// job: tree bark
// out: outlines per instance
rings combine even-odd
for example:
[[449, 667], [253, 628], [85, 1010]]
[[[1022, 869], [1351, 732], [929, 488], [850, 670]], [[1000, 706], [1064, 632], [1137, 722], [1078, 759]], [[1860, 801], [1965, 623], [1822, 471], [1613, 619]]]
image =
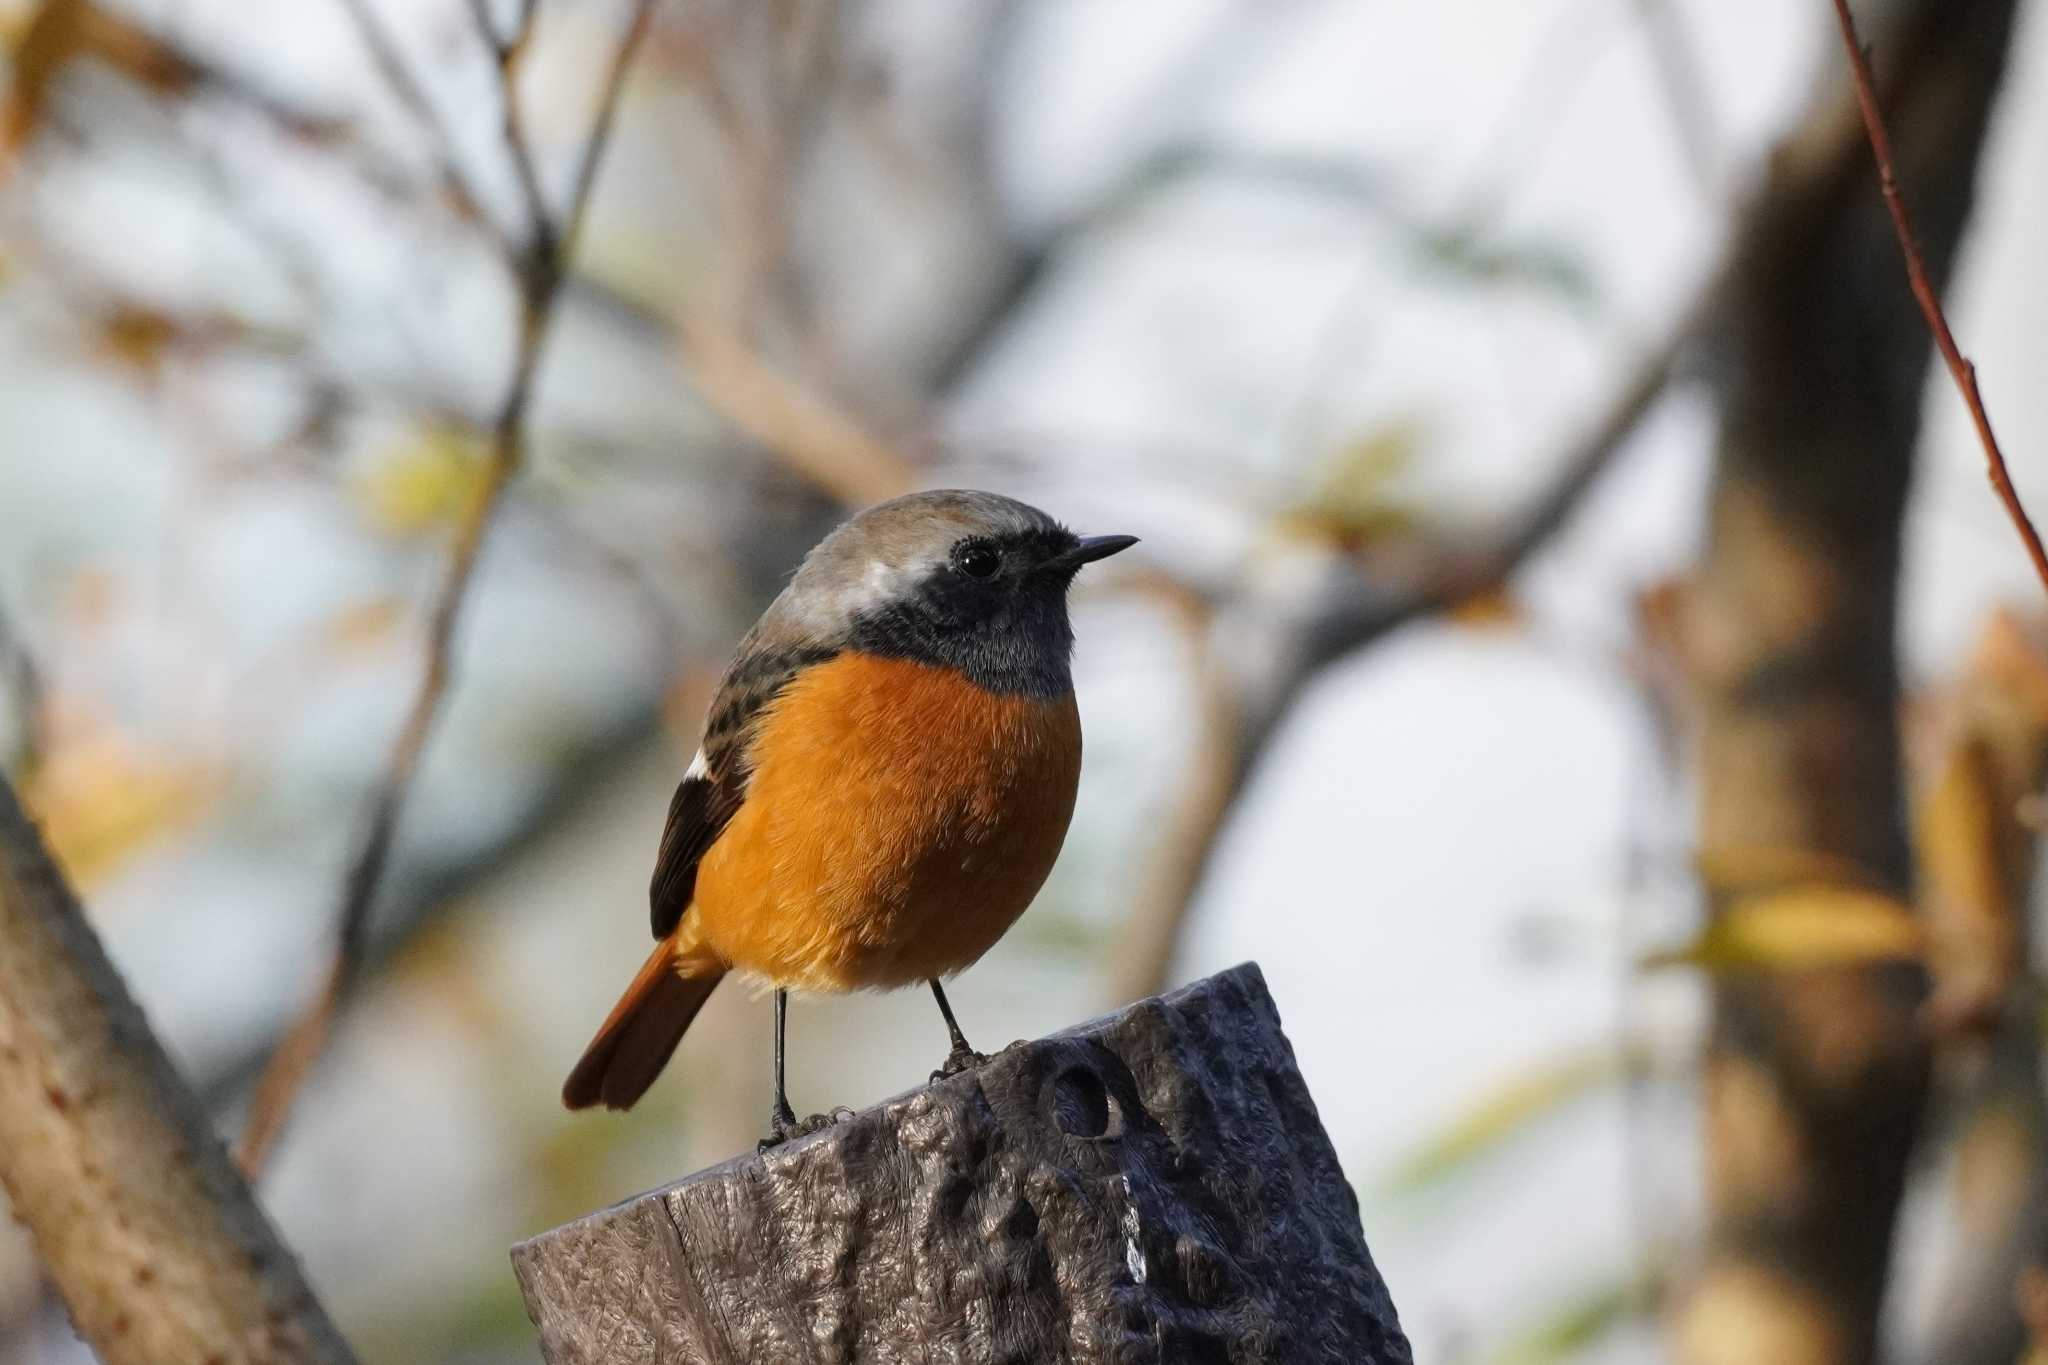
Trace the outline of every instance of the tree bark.
[[153, 1036], [5, 780], [0, 779], [0, 1179], [16, 1216], [25, 1223], [78, 1331], [107, 1365], [348, 1365], [354, 1359], [231, 1161], [199, 1104]]
[[937, 1083], [764, 1154], [735, 1160], [534, 1238], [513, 1249], [514, 1262], [549, 1365], [964, 1362], [1016, 1365], [1229, 1362], [1246, 1365], [1409, 1365], [1412, 1356], [1360, 1231], [1358, 1205], [1323, 1131], [1257, 967], [1246, 965], [1045, 1040], [1015, 1045], [976, 1070]]
[[[1865, 879], [1905, 898], [1910, 879], [1903, 811], [1894, 626], [1902, 519], [1931, 348], [1910, 291], [1867, 150], [1841, 134], [1854, 115], [1840, 90], [1827, 98], [1841, 107], [1777, 150], [1761, 206], [1733, 253], [1721, 310], [1706, 337], [1722, 422], [1706, 559], [1686, 596], [1683, 646], [1699, 712], [1700, 852], [1712, 865], [1772, 865], [1781, 890], [1838, 878]], [[1721, 978], [1704, 1080], [1711, 1238], [1704, 1269], [1678, 1307], [1677, 1354], [1689, 1365], [1873, 1361], [1893, 1223], [1927, 1087], [1928, 1047], [1918, 1016], [1927, 986], [1917, 966], [1848, 966]], [[1911, 0], [1874, 31], [1898, 166], [1936, 283], [1946, 279], [1972, 199], [1976, 166], [2016, 7], [2010, 0]], [[1709, 886], [1710, 914], [1726, 909], [1728, 890]]]

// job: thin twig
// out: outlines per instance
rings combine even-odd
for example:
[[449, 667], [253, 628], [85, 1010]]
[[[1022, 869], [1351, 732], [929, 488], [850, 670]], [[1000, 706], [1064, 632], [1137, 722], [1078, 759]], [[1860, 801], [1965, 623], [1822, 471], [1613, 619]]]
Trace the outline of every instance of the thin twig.
[[2048, 588], [2048, 553], [2016, 490], [1981, 394], [1975, 365], [1962, 352], [1953, 335], [1927, 269], [1897, 178], [1890, 140], [1883, 121], [1868, 58], [1860, 40], [1847, 0], [1832, 0], [1852, 76], [1858, 105], [1878, 168], [1882, 192], [1900, 243], [1912, 291], [1952, 378], [1970, 414], [1986, 457], [1988, 477], [2023, 543], [2043, 586]]
[[499, 36], [489, 14], [489, 0], [468, 0], [473, 21], [480, 38], [491, 51], [498, 67], [502, 110], [502, 129], [508, 157], [517, 179], [527, 215], [527, 249], [534, 254], [553, 251], [554, 227], [539, 180], [538, 169], [517, 90], [517, 72], [520, 58], [530, 37], [536, 7], [531, 3], [523, 4], [514, 30], [508, 38]]
[[701, 317], [690, 316], [680, 322], [681, 354], [699, 396], [724, 422], [772, 452], [811, 483], [850, 505], [862, 505], [898, 495], [914, 485], [914, 467], [904, 456], [831, 395], [788, 374], [736, 334]]
[[383, 80], [422, 128], [432, 145], [436, 161], [436, 171], [445, 192], [462, 216], [487, 224], [489, 220], [481, 208], [481, 200], [465, 174], [452, 132], [403, 58], [392, 37], [371, 6], [371, 0], [340, 0]]
[[634, 0], [633, 10], [621, 43], [615, 51], [612, 65], [607, 75], [603, 96], [571, 185], [568, 207], [563, 217], [557, 260], [565, 263], [573, 251], [590, 198], [596, 175], [615, 120], [626, 72], [651, 23], [653, 8], [652, 0]]
[[397, 824], [449, 680], [451, 644], [481, 545], [519, 459], [520, 441], [497, 441], [482, 489], [460, 527], [429, 625], [425, 669], [404, 723], [388, 757], [339, 901], [336, 955], [318, 1000], [293, 1026], [258, 1082], [237, 1155], [245, 1172], [259, 1173], [314, 1062], [323, 1050], [341, 999], [353, 983], [362, 960], [374, 894], [385, 866]]
[[371, 802], [359, 846], [344, 885], [338, 911], [335, 958], [320, 996], [294, 1025], [258, 1081], [238, 1154], [245, 1170], [259, 1172], [328, 1037], [338, 1007], [358, 975], [366, 953], [370, 913], [402, 811], [450, 680], [452, 646], [480, 551], [510, 482], [524, 462], [526, 426], [535, 376], [566, 267], [614, 121], [626, 74], [649, 26], [655, 0], [634, 0], [631, 16], [614, 55], [577, 172], [562, 231], [530, 245], [518, 277], [521, 306], [520, 333], [513, 372], [493, 426], [491, 452], [482, 487], [459, 528], [429, 622], [423, 675]]

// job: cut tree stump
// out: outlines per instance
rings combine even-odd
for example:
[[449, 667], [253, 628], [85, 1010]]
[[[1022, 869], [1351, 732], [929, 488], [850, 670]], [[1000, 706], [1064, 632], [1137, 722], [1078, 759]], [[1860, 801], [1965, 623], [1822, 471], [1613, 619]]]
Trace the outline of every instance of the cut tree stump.
[[1300, 1075], [1259, 968], [1248, 964], [1037, 1042], [1015, 1044], [977, 1070], [933, 1084], [761, 1155], [747, 1155], [540, 1235], [513, 1248], [513, 1262], [548, 1365], [753, 1365], [927, 1362], [1021, 1365], [1217, 1362], [1232, 1365], [1407, 1365], [1413, 1358], [1362, 1235], [1357, 1205]]

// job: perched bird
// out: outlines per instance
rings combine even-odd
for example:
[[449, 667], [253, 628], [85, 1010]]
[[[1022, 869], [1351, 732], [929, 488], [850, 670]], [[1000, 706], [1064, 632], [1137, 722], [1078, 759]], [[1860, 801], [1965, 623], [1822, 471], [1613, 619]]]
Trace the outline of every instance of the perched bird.
[[1072, 685], [1068, 589], [1080, 568], [1135, 544], [1133, 536], [1078, 537], [1037, 508], [984, 491], [942, 490], [902, 496], [859, 513], [819, 543], [740, 645], [710, 705], [700, 747], [672, 799], [650, 888], [655, 949], [571, 1072], [562, 1092], [567, 1106], [629, 1108], [649, 1088], [716, 985], [735, 971], [774, 988], [774, 1141], [800, 1131], [783, 1084], [787, 991], [838, 992], [929, 983], [950, 1034], [946, 1074], [976, 1064], [940, 983], [978, 960], [1022, 913], [1050, 872], [1071, 819], [1081, 760], [1081, 736]]

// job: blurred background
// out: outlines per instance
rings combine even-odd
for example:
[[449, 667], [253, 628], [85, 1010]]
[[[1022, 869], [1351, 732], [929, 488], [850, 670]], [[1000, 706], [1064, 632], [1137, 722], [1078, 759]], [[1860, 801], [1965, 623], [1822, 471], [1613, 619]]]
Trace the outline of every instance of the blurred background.
[[[537, 1360], [505, 1254], [509, 1242], [749, 1146], [768, 1113], [769, 1008], [721, 991], [650, 1098], [628, 1116], [563, 1113], [559, 1080], [645, 952], [645, 886], [665, 808], [728, 650], [809, 545], [850, 508], [917, 486], [986, 486], [1145, 545], [1083, 581], [1076, 671], [1089, 752], [1078, 814], [1054, 879], [1016, 930], [951, 992], [979, 1046], [1032, 1036], [1249, 957], [1262, 964], [1421, 1362], [2020, 1361], [2048, 1322], [2048, 1135], [2029, 921], [2048, 725], [2048, 611], [1905, 287], [1825, 0], [772, 0], [0, 1], [0, 754], [157, 1028], [232, 1136], [268, 1125], [261, 1191], [344, 1328], [371, 1362]], [[2047, 7], [2004, 0], [1864, 0], [1904, 184], [2025, 494], [2048, 507]], [[914, 993], [795, 1004], [791, 1088], [798, 1111], [869, 1104], [919, 1082], [946, 1050], [937, 1012]], [[84, 1360], [19, 1231], [0, 1231], [0, 1361]]]

